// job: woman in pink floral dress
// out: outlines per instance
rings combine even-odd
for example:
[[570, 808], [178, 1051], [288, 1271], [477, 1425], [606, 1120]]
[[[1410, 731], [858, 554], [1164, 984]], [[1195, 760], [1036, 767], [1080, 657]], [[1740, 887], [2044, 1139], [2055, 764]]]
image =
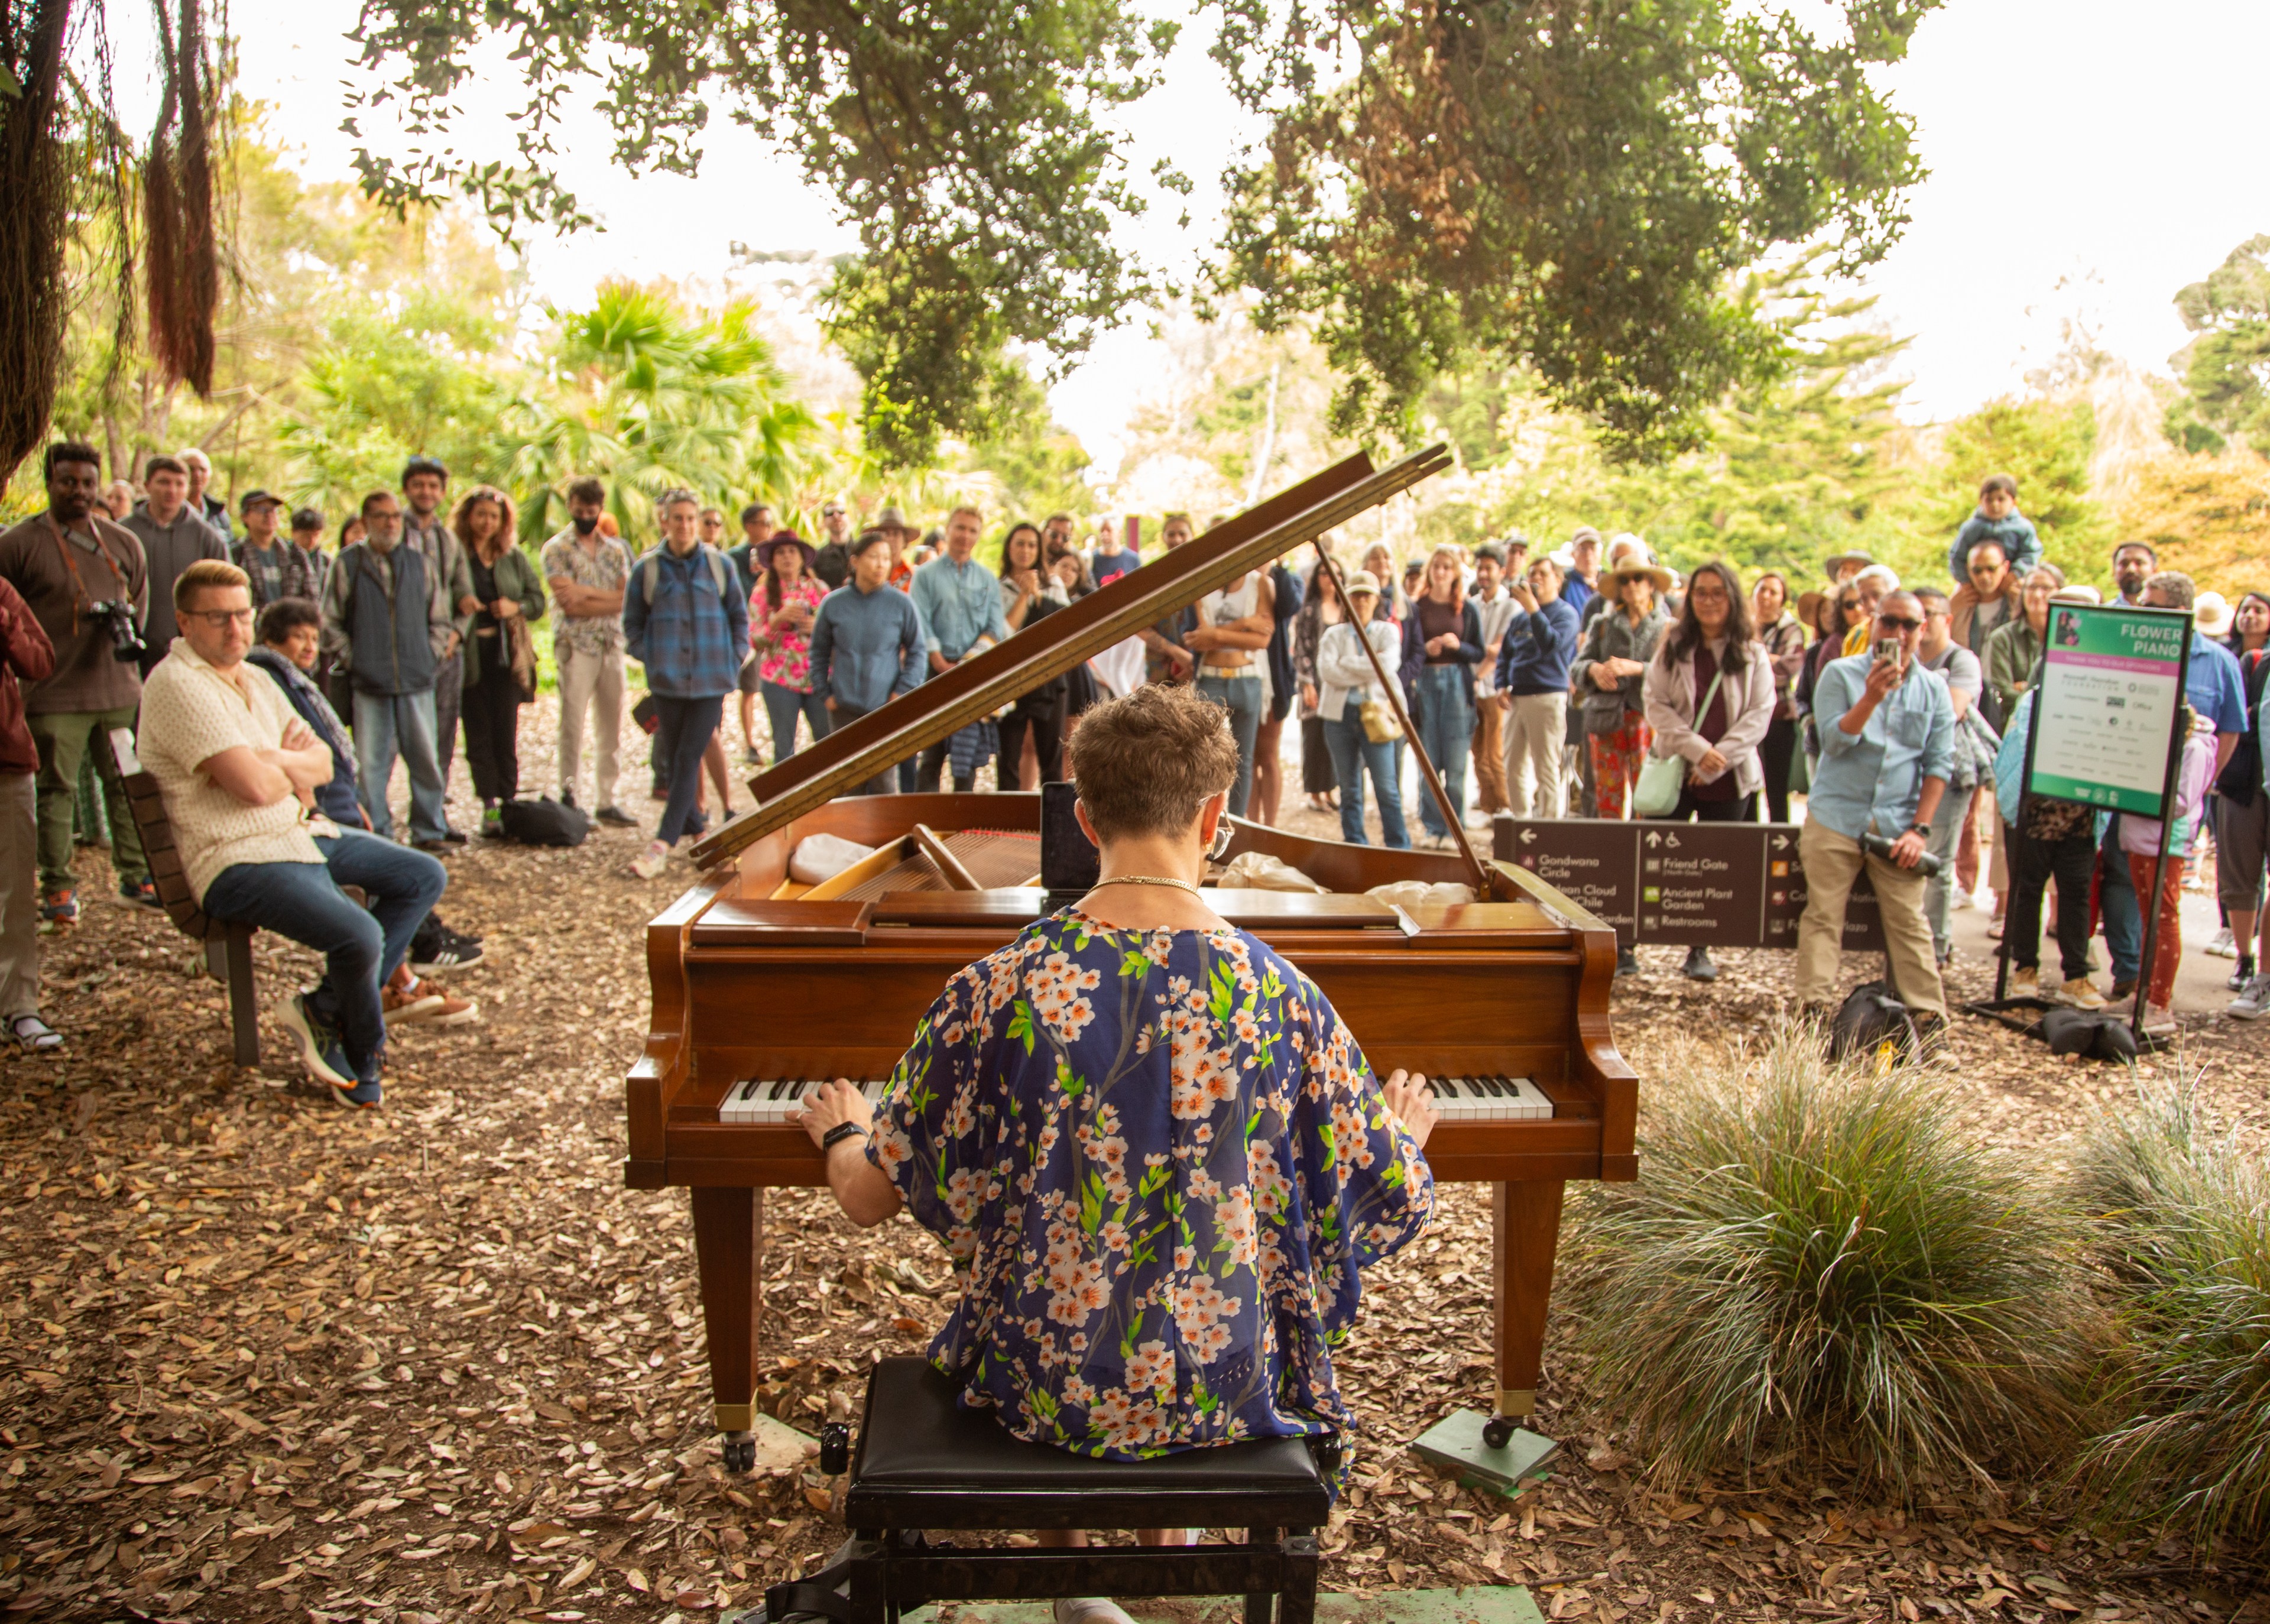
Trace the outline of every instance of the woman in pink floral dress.
[[813, 572], [817, 552], [791, 531], [778, 531], [752, 557], [760, 572], [750, 597], [750, 644], [757, 655], [760, 690], [770, 723], [775, 766], [796, 753], [798, 714], [808, 721], [813, 743], [827, 736], [830, 723], [823, 701], [812, 693], [810, 664], [810, 635], [819, 604], [828, 590]]

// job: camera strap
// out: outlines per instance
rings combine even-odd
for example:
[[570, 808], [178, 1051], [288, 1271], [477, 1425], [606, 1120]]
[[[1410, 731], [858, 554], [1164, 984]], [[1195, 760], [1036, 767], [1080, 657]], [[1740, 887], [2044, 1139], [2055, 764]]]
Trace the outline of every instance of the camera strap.
[[[96, 600], [85, 587], [73, 556], [73, 551], [50, 507], [45, 516], [74, 585], [72, 634], [75, 638], [81, 631], [78, 611], [82, 601], [91, 606]], [[121, 601], [131, 602], [123, 574], [103, 545], [99, 526], [91, 532], [96, 540], [95, 552], [101, 557], [113, 575]]]

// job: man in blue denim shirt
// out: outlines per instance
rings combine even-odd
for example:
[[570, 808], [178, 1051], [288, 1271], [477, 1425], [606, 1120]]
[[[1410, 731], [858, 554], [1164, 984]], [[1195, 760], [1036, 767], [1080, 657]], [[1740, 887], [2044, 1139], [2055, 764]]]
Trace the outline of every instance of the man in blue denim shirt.
[[[916, 570], [910, 596], [924, 626], [931, 671], [940, 674], [986, 642], [1005, 641], [1010, 634], [1004, 614], [998, 576], [974, 559], [983, 517], [975, 508], [964, 506], [950, 514], [944, 538], [945, 553]], [[953, 742], [950, 740], [926, 748], [920, 756], [918, 786], [935, 792]], [[974, 789], [975, 761], [968, 775], [955, 773], [953, 789], [960, 793]], [[961, 730], [963, 735], [988, 728], [990, 723], [979, 721]]]
[[[1879, 662], [1873, 652], [1832, 660], [1817, 679], [1814, 705], [1822, 746], [1799, 845], [1809, 897], [1798, 934], [1796, 990], [1803, 1009], [1826, 1012], [1835, 990], [1850, 889], [1865, 865], [1878, 901], [1895, 987], [1928, 1036], [1946, 1021], [1945, 998], [1924, 906], [1926, 884], [1918, 867], [1955, 761], [1955, 714], [1947, 688], [1916, 657], [1924, 614], [1914, 595], [1898, 590], [1879, 604], [1873, 638], [1897, 643], [1896, 658]], [[1859, 837], [1872, 832], [1892, 842], [1890, 860], [1863, 850]]]
[[[843, 727], [916, 686], [924, 678], [924, 638], [920, 619], [909, 597], [887, 586], [893, 551], [882, 530], [871, 528], [848, 544], [851, 577], [821, 601], [810, 636], [811, 691], [825, 703], [832, 729]], [[865, 795], [890, 793], [892, 775], [886, 771], [849, 793]]]
[[665, 491], [656, 508], [664, 543], [640, 558], [625, 586], [622, 615], [627, 653], [645, 664], [648, 685], [657, 708], [656, 747], [670, 762], [668, 797], [656, 838], [631, 867], [638, 878], [650, 879], [661, 873], [677, 841], [689, 829], [705, 753], [721, 722], [723, 696], [737, 690], [738, 667], [748, 645], [748, 607], [739, 594], [732, 566], [723, 552], [698, 541], [700, 500], [689, 490]]

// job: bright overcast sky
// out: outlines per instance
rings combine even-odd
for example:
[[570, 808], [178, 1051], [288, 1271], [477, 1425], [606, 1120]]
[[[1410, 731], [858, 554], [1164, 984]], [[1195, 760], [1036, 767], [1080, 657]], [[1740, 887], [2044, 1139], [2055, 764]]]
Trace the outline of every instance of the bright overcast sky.
[[[1955, 414], [2010, 389], [2058, 348], [2060, 318], [2081, 316], [2111, 352], [2156, 371], [2185, 338], [2170, 298], [2246, 237], [2270, 229], [2270, 197], [2251, 167], [2259, 150], [2259, 69], [2270, 56], [2270, 4], [2251, 0], [1952, 0], [1920, 28], [1910, 59], [1892, 76], [1896, 103], [1916, 119], [1930, 178], [1912, 195], [1908, 234], [1867, 284], [1892, 330], [1910, 336], [1911, 410], [1933, 418]], [[738, 131], [718, 130], [699, 179], [628, 178], [610, 165], [603, 129], [594, 121], [568, 130], [564, 173], [606, 230], [535, 247], [530, 267], [541, 297], [574, 301], [606, 276], [714, 278], [728, 269], [731, 243], [835, 252], [854, 245], [823, 197]], [[241, 37], [245, 90], [278, 108], [272, 128], [317, 178], [345, 178], [350, 142], [338, 132], [353, 0], [234, 0], [229, 22]], [[1166, 155], [1199, 182], [1190, 234], [1176, 234], [1169, 206], [1138, 244], [1171, 269], [1186, 270], [1210, 234], [1215, 176], [1245, 133], [1191, 27], [1165, 87], [1134, 110], [1127, 151], [1136, 176]], [[1140, 325], [1110, 338], [1055, 395], [1057, 412], [1106, 466], [1116, 461], [1117, 435], [1154, 362]], [[475, 91], [458, 148], [508, 159], [508, 93], [487, 106]], [[138, 85], [120, 84], [129, 117], [146, 123]], [[134, 46], [122, 41], [122, 81], [132, 81]]]

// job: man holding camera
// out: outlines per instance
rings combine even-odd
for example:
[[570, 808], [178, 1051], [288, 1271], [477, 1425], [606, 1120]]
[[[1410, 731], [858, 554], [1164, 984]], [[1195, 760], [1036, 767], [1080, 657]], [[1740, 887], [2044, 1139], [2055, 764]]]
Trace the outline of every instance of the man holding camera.
[[84, 755], [93, 749], [112, 828], [111, 862], [123, 898], [155, 907], [156, 894], [107, 738], [110, 729], [132, 729], [140, 696], [140, 631], [148, 602], [147, 565], [141, 542], [100, 510], [100, 456], [91, 445], [66, 441], [49, 446], [44, 458], [48, 508], [0, 535], [0, 574], [24, 598], [54, 647], [54, 672], [26, 688], [26, 716], [38, 752], [37, 842], [43, 922], [60, 928], [78, 922], [72, 831], [76, 787]]
[[1864, 865], [1877, 896], [1895, 988], [1927, 1039], [1942, 1029], [1947, 1020], [1944, 993], [1925, 909], [1925, 877], [1919, 869], [1955, 762], [1955, 716], [1947, 687], [1917, 656], [1925, 615], [1914, 594], [1893, 590], [1878, 603], [1869, 650], [1829, 662], [1817, 679], [1814, 704], [1822, 747], [1799, 843], [1808, 894], [1798, 934], [1796, 990], [1803, 1010], [1827, 1014], [1834, 991], [1850, 891]]

